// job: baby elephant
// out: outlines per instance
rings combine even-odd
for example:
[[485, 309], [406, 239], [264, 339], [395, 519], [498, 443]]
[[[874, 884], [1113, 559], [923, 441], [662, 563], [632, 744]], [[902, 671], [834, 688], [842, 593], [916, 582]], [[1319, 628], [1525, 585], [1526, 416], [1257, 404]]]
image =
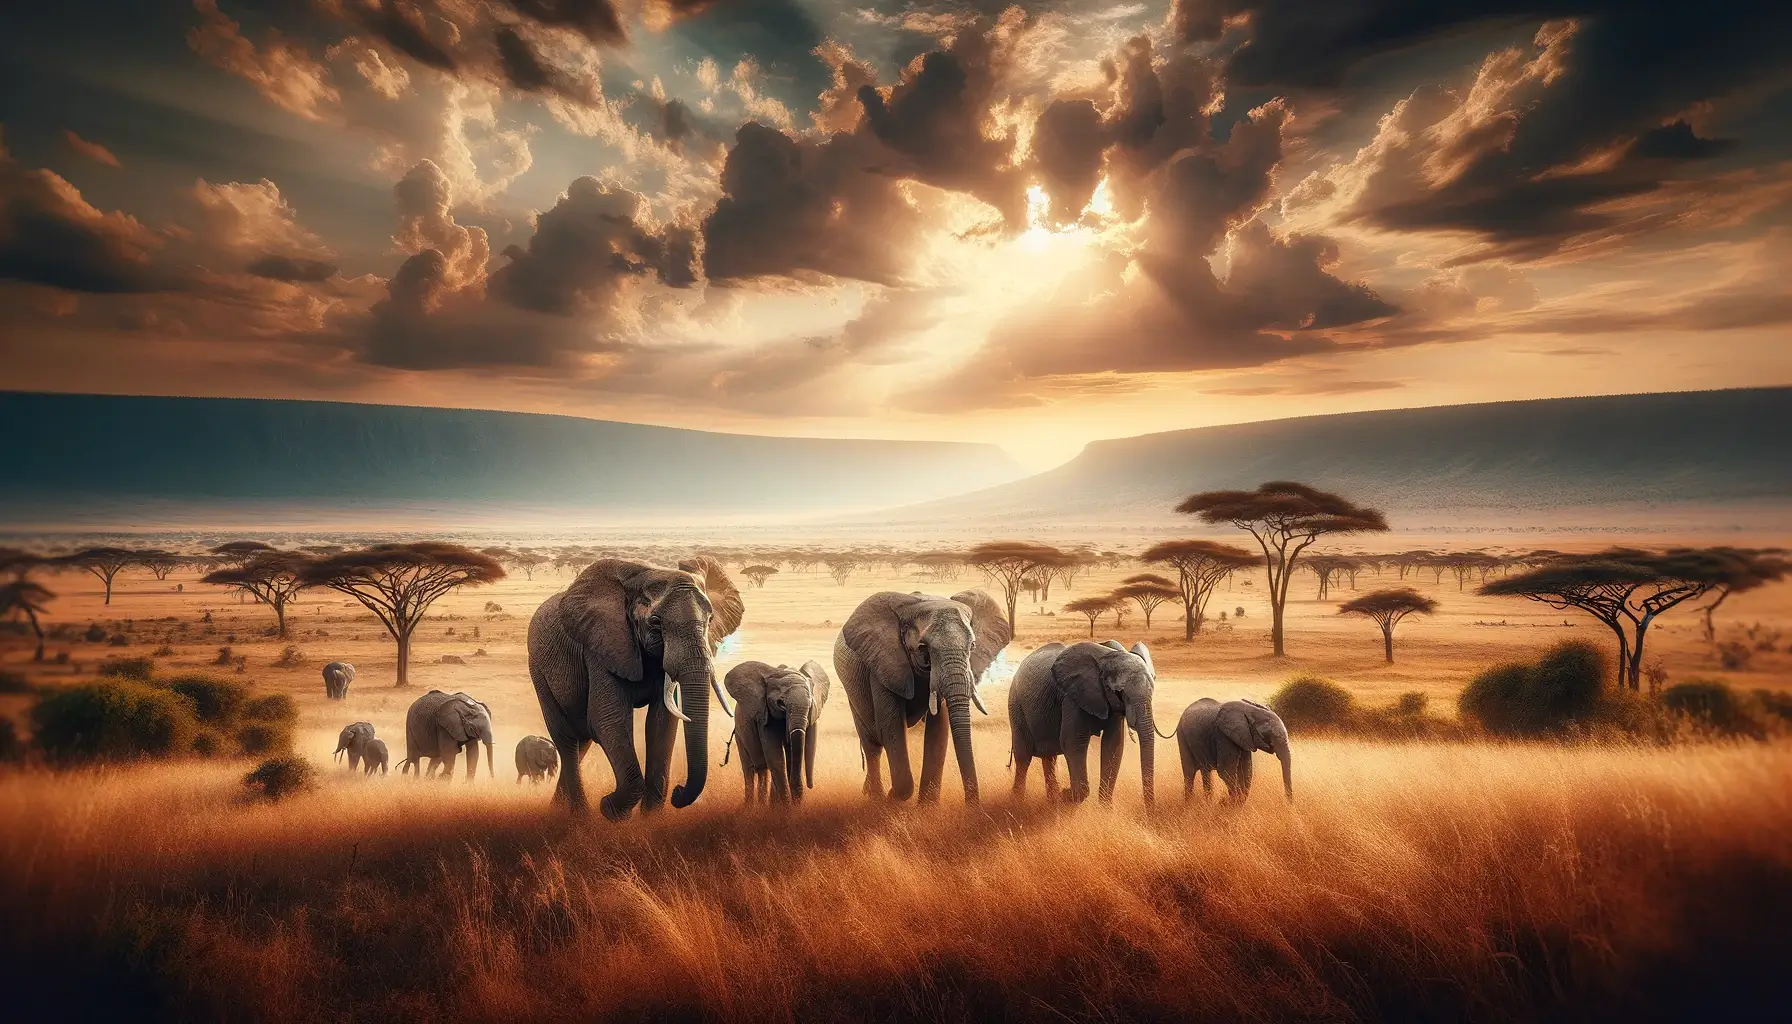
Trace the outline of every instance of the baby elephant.
[[345, 753], [348, 759], [348, 767], [351, 772], [360, 767], [360, 763], [367, 755], [368, 745], [376, 740], [374, 726], [367, 722], [356, 722], [343, 728], [339, 735], [339, 743], [334, 753], [335, 760], [340, 761]]
[[375, 738], [368, 741], [363, 748], [362, 755], [365, 767], [365, 774], [371, 776], [377, 768], [382, 777], [387, 774], [388, 762], [388, 749], [386, 743], [382, 740]]
[[1216, 770], [1226, 785], [1230, 802], [1242, 802], [1247, 798], [1252, 778], [1252, 753], [1258, 751], [1274, 753], [1280, 761], [1286, 798], [1292, 800], [1291, 757], [1286, 726], [1273, 710], [1251, 700], [1234, 700], [1223, 704], [1209, 697], [1192, 702], [1181, 716], [1176, 733], [1185, 782], [1184, 801], [1192, 798], [1195, 774], [1200, 772], [1204, 794], [1211, 798], [1211, 773]]
[[739, 746], [747, 804], [766, 801], [768, 778], [770, 803], [801, 802], [805, 784], [812, 789], [818, 721], [828, 695], [831, 680], [819, 662], [807, 661], [800, 670], [781, 665], [775, 667], [751, 660], [734, 667], [725, 675], [725, 686], [737, 703], [733, 742]]
[[555, 777], [559, 766], [559, 754], [551, 740], [542, 736], [529, 735], [520, 740], [516, 746], [515, 757], [519, 786], [526, 775], [532, 782], [538, 784], [545, 779]]
[[336, 700], [345, 700], [349, 686], [355, 678], [356, 671], [352, 663], [332, 662], [324, 666], [322, 673], [326, 688], [327, 699]]
[[1126, 728], [1137, 730], [1143, 799], [1148, 806], [1154, 799], [1154, 740], [1159, 736], [1151, 703], [1155, 682], [1155, 668], [1148, 646], [1138, 642], [1129, 650], [1112, 640], [1102, 642], [1052, 643], [1040, 647], [1020, 663], [1010, 687], [1009, 705], [1015, 800], [1023, 799], [1030, 760], [1041, 759], [1048, 801], [1058, 799], [1056, 757], [1064, 755], [1070, 777], [1069, 802], [1081, 802], [1089, 796], [1088, 751], [1092, 736], [1101, 735], [1098, 800], [1110, 804], [1123, 759]]

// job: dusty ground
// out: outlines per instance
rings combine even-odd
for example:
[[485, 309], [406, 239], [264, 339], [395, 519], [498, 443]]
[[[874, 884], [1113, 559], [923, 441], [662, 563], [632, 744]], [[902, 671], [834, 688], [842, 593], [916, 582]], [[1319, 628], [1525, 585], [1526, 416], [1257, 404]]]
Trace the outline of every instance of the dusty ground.
[[[76, 572], [44, 577], [57, 596], [49, 622], [84, 628], [91, 622], [134, 639], [127, 647], [52, 640], [49, 655], [67, 650], [72, 664], [34, 666], [24, 637], [0, 635], [0, 666], [51, 683], [89, 677], [107, 657], [148, 655], [166, 643], [175, 653], [155, 658], [161, 670], [230, 671], [213, 665], [221, 645], [247, 657], [246, 678], [265, 689], [291, 693], [301, 705], [301, 752], [326, 762], [342, 724], [371, 720], [400, 760], [404, 711], [417, 694], [431, 688], [468, 691], [494, 708], [500, 782], [511, 766], [516, 739], [545, 732], [527, 673], [525, 639], [528, 618], [542, 599], [566, 586], [574, 574], [547, 569], [452, 594], [438, 602], [414, 643], [411, 689], [394, 689], [394, 648], [372, 616], [344, 596], [311, 591], [289, 611], [289, 639], [265, 637], [272, 611], [178, 572], [162, 582], [139, 570], [118, 577], [109, 608], [94, 577]], [[1159, 669], [1157, 716], [1167, 724], [1196, 697], [1266, 697], [1289, 676], [1309, 671], [1344, 684], [1372, 703], [1418, 689], [1431, 696], [1433, 711], [1453, 715], [1455, 694], [1477, 671], [1497, 662], [1525, 656], [1566, 636], [1585, 637], [1605, 647], [1612, 635], [1589, 617], [1517, 599], [1481, 597], [1423, 569], [1400, 581], [1392, 570], [1359, 574], [1358, 589], [1410, 585], [1440, 601], [1436, 616], [1409, 618], [1396, 633], [1396, 664], [1385, 665], [1374, 624], [1335, 611], [1353, 593], [1346, 582], [1320, 603], [1311, 573], [1297, 578], [1288, 610], [1288, 658], [1270, 658], [1264, 581], [1255, 573], [1239, 573], [1213, 598], [1208, 615], [1246, 613], [1185, 643], [1176, 605], [1159, 606], [1148, 631], [1136, 608], [1118, 628], [1109, 615], [1097, 626], [1096, 637], [1150, 643]], [[811, 572], [784, 571], [756, 589], [735, 574], [748, 606], [743, 626], [720, 660], [721, 670], [748, 658], [796, 665], [812, 657], [829, 668], [839, 625], [865, 596], [880, 590], [951, 592], [976, 585], [1000, 593], [973, 571], [941, 583], [913, 572], [859, 571], [841, 586], [820, 568]], [[1049, 602], [1020, 599], [1017, 638], [984, 687], [992, 718], [976, 717], [980, 771], [986, 793], [999, 792], [1006, 777], [1005, 673], [1042, 642], [1086, 637], [1087, 621], [1079, 615], [1049, 614], [1073, 597], [1108, 591], [1124, 576], [1159, 568], [1134, 564], [1079, 576], [1070, 590], [1055, 585]], [[1792, 688], [1792, 642], [1755, 655], [1747, 671], [1721, 672], [1704, 641], [1699, 614], [1683, 606], [1660, 619], [1649, 633], [1650, 660], [1660, 659], [1673, 682], [1696, 676], [1726, 679], [1742, 687]], [[1742, 638], [1745, 625], [1792, 635], [1792, 584], [1731, 597], [1719, 614], [1720, 638]], [[836, 691], [821, 719], [822, 774], [856, 783], [862, 777], [845, 696]], [[324, 700], [320, 666], [333, 659], [355, 663], [359, 676], [344, 704]], [[731, 768], [712, 774], [708, 797], [731, 801], [741, 792], [740, 776]], [[608, 766], [596, 752], [584, 764], [595, 794], [609, 788]], [[1170, 745], [1162, 744], [1157, 771], [1167, 784], [1178, 772]], [[21, 714], [26, 698], [0, 695], [0, 713]], [[284, 647], [296, 647], [302, 660], [296, 667], [275, 667]], [[719, 764], [726, 719], [717, 718], [711, 747]], [[465, 665], [440, 664], [442, 655], [460, 656]], [[485, 613], [486, 602], [502, 605], [501, 614]], [[910, 738], [918, 759], [919, 730]], [[1122, 779], [1137, 780], [1131, 763]]]

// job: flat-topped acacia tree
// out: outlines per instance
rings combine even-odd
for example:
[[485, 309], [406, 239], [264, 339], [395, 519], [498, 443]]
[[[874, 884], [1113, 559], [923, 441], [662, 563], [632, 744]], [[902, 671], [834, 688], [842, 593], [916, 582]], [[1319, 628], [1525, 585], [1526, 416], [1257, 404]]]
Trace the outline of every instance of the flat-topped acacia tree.
[[0, 583], [0, 622], [16, 614], [25, 619], [34, 633], [36, 643], [33, 660], [42, 662], [44, 653], [44, 635], [39, 616], [48, 613], [48, 602], [56, 596], [45, 587], [21, 575], [13, 579]]
[[1185, 640], [1192, 640], [1202, 627], [1208, 602], [1217, 585], [1234, 572], [1260, 562], [1261, 557], [1243, 548], [1207, 540], [1172, 540], [1158, 543], [1146, 549], [1140, 556], [1143, 561], [1174, 566], [1178, 572], [1177, 588], [1184, 606]]
[[1709, 643], [1716, 641], [1715, 613], [1731, 594], [1755, 589], [1767, 583], [1781, 580], [1792, 567], [1785, 557], [1786, 553], [1783, 549], [1755, 549], [1724, 547], [1705, 549], [1715, 557], [1726, 559], [1732, 563], [1732, 571], [1720, 582], [1713, 586], [1714, 599], [1699, 609], [1703, 617], [1705, 639]]
[[125, 569], [137, 563], [140, 551], [117, 547], [92, 547], [64, 556], [55, 560], [62, 565], [87, 571], [101, 580], [104, 586], [104, 604], [109, 606], [115, 577]]
[[1093, 595], [1072, 600], [1063, 606], [1063, 611], [1084, 615], [1089, 621], [1089, 637], [1093, 640], [1096, 621], [1104, 614], [1122, 607], [1124, 602], [1111, 595]]
[[1382, 631], [1386, 663], [1392, 664], [1394, 660], [1392, 638], [1394, 629], [1402, 619], [1412, 614], [1431, 614], [1437, 607], [1436, 601], [1422, 595], [1410, 587], [1377, 590], [1357, 597], [1340, 605], [1338, 614], [1357, 614], [1373, 620]]
[[1138, 605], [1144, 617], [1147, 631], [1151, 628], [1154, 610], [1165, 601], [1180, 599], [1182, 593], [1175, 583], [1157, 574], [1145, 573], [1127, 577], [1112, 593], [1115, 598], [1123, 600], [1130, 599]]
[[276, 550], [273, 545], [264, 542], [249, 540], [240, 540], [223, 543], [210, 549], [210, 553], [217, 558], [220, 564], [229, 565], [240, 565], [255, 555]]
[[278, 638], [287, 638], [286, 608], [306, 585], [304, 573], [318, 559], [302, 551], [260, 551], [239, 565], [218, 569], [201, 578], [202, 583], [227, 587], [249, 594], [257, 600], [270, 606], [276, 615]]
[[1016, 627], [1016, 604], [1023, 581], [1032, 576], [1043, 578], [1045, 572], [1055, 572], [1076, 557], [1051, 545], [1019, 541], [993, 541], [977, 545], [964, 555], [964, 563], [983, 572], [1003, 590], [1007, 618], [1011, 631]]
[[1223, 490], [1193, 494], [1175, 508], [1180, 513], [1195, 515], [1207, 524], [1228, 524], [1251, 533], [1263, 551], [1269, 584], [1272, 619], [1271, 636], [1274, 656], [1285, 656], [1284, 613], [1290, 583], [1301, 554], [1322, 536], [1388, 531], [1387, 521], [1380, 510], [1359, 506], [1338, 495], [1295, 482], [1271, 480], [1251, 491]]
[[431, 604], [437, 599], [462, 586], [490, 583], [505, 577], [504, 569], [491, 557], [461, 546], [440, 542], [417, 542], [402, 544], [381, 544], [320, 559], [307, 566], [300, 577], [304, 586], [328, 588], [351, 596], [375, 614], [397, 645], [396, 687], [407, 686], [411, 636]]
[[762, 588], [768, 579], [779, 572], [778, 567], [762, 564], [748, 565], [740, 571], [752, 583], [755, 588]]

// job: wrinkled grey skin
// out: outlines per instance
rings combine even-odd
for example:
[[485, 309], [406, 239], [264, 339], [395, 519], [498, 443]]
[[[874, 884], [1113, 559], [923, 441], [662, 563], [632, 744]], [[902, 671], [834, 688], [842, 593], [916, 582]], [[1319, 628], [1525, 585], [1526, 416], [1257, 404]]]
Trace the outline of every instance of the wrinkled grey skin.
[[346, 752], [348, 760], [348, 766], [351, 771], [356, 770], [365, 756], [366, 745], [375, 738], [375, 730], [373, 724], [366, 722], [356, 722], [342, 729], [339, 735], [339, 743], [333, 755], [335, 760], [340, 761]]
[[515, 757], [519, 786], [526, 775], [532, 782], [538, 784], [545, 778], [552, 778], [558, 773], [559, 755], [552, 741], [544, 737], [531, 735], [519, 740], [515, 752]]
[[865, 794], [877, 799], [885, 796], [880, 766], [886, 753], [890, 763], [890, 799], [905, 800], [916, 791], [907, 748], [907, 729], [926, 720], [918, 800], [932, 803], [940, 798], [948, 733], [957, 759], [967, 803], [978, 801], [978, 783], [971, 741], [970, 710], [973, 704], [987, 715], [976, 688], [984, 672], [1013, 637], [1001, 608], [981, 590], [966, 590], [949, 598], [913, 593], [881, 592], [865, 599], [847, 621], [835, 645], [834, 662], [840, 683], [846, 691], [866, 764]]
[[364, 749], [363, 759], [365, 766], [365, 775], [372, 776], [377, 768], [382, 777], [387, 774], [388, 764], [388, 748], [383, 740], [375, 738], [368, 741]]
[[326, 688], [327, 699], [338, 700], [346, 699], [348, 688], [355, 678], [356, 671], [352, 663], [332, 662], [323, 667], [322, 673]]
[[[739, 626], [744, 609], [737, 589], [718, 563], [701, 556], [673, 570], [624, 559], [603, 559], [586, 568], [568, 589], [544, 602], [532, 618], [528, 633], [529, 667], [544, 719], [563, 764], [555, 796], [580, 813], [587, 806], [579, 765], [591, 742], [600, 745], [609, 761], [618, 787], [598, 803], [603, 814], [613, 820], [623, 818], [638, 804], [651, 811], [666, 801], [676, 727], [683, 718], [687, 780], [669, 793], [673, 807], [686, 807], [700, 796], [707, 782], [709, 702], [711, 691], [730, 714], [713, 661], [718, 644]], [[645, 777], [634, 741], [634, 709], [646, 707]]]
[[1222, 704], [1209, 697], [1192, 702], [1182, 715], [1175, 731], [1185, 779], [1184, 800], [1192, 799], [1195, 774], [1200, 773], [1204, 795], [1211, 799], [1211, 773], [1217, 770], [1226, 785], [1230, 802], [1242, 802], [1248, 795], [1252, 777], [1252, 755], [1254, 751], [1274, 753], [1280, 761], [1286, 798], [1292, 802], [1291, 757], [1286, 726], [1272, 710], [1251, 700], [1234, 700]]
[[1156, 671], [1148, 647], [1139, 642], [1129, 651], [1113, 640], [1097, 643], [1085, 641], [1066, 645], [1052, 642], [1031, 653], [1019, 666], [1010, 689], [1009, 708], [1014, 774], [1013, 793], [1016, 800], [1024, 799], [1027, 770], [1033, 756], [1041, 759], [1048, 801], [1058, 799], [1055, 758], [1065, 755], [1070, 777], [1069, 802], [1082, 802], [1089, 794], [1087, 757], [1091, 736], [1101, 735], [1099, 801], [1110, 804], [1123, 757], [1127, 728], [1137, 731], [1143, 796], [1147, 805], [1154, 801], [1154, 765], [1156, 728], [1152, 703]]
[[[449, 694], [439, 690], [432, 690], [417, 699], [406, 713], [407, 758], [400, 764], [401, 772], [417, 771], [421, 775], [434, 776], [439, 768], [444, 781], [451, 778], [456, 757], [463, 747], [467, 749], [467, 780], [475, 778], [479, 759], [479, 743], [485, 744], [489, 773], [495, 777], [495, 760], [491, 757], [494, 742], [492, 717], [488, 706], [463, 692]], [[430, 762], [425, 773], [423, 763], [426, 758]]]
[[725, 687], [736, 702], [734, 737], [745, 785], [745, 803], [767, 802], [778, 804], [802, 801], [807, 773], [807, 788], [813, 788], [818, 721], [828, 696], [831, 681], [821, 665], [811, 660], [798, 669], [750, 660], [734, 667], [725, 676]]

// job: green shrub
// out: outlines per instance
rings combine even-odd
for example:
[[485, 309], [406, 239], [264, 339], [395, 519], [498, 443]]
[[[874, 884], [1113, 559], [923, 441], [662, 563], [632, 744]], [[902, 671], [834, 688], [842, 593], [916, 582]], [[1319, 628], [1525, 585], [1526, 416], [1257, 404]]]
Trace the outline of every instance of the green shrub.
[[1429, 700], [1428, 695], [1421, 691], [1411, 691], [1400, 695], [1393, 704], [1392, 709], [1393, 713], [1400, 716], [1421, 716], [1425, 714], [1428, 708]]
[[1458, 700], [1459, 713], [1495, 735], [1538, 736], [1590, 728], [1603, 724], [1631, 728], [1623, 724], [1634, 712], [1606, 688], [1610, 675], [1602, 650], [1584, 640], [1565, 640], [1551, 647], [1534, 663], [1509, 663], [1495, 666], [1477, 675], [1463, 691]]
[[107, 632], [96, 623], [90, 625], [86, 631], [82, 634], [83, 639], [90, 643], [99, 643], [105, 641], [107, 637]]
[[1269, 705], [1292, 731], [1341, 730], [1350, 727], [1357, 710], [1354, 696], [1340, 685], [1313, 676], [1298, 676], [1285, 683], [1269, 700]]
[[52, 761], [66, 763], [96, 760], [123, 760], [147, 757], [167, 757], [188, 752], [199, 729], [191, 702], [174, 692], [133, 682], [113, 681], [87, 684], [58, 690], [42, 697], [30, 712], [33, 733], [40, 749]]
[[1738, 693], [1723, 681], [1694, 679], [1666, 688], [1659, 696], [1661, 704], [1690, 722], [1697, 729], [1725, 736], [1744, 736], [1757, 739], [1765, 738], [1768, 730], [1767, 713], [1760, 703], [1748, 695]]
[[243, 784], [255, 796], [274, 801], [317, 788], [318, 771], [307, 759], [297, 756], [281, 756], [265, 760], [243, 777]]
[[288, 694], [276, 693], [253, 697], [243, 705], [240, 717], [246, 721], [255, 721], [291, 725], [296, 724], [298, 717], [298, 708], [296, 702]]
[[200, 722], [219, 727], [227, 727], [234, 723], [249, 698], [248, 688], [243, 684], [200, 674], [189, 674], [167, 679], [164, 685], [192, 701]]
[[99, 666], [98, 673], [101, 677], [123, 679], [146, 683], [151, 680], [155, 667], [152, 659], [147, 657], [110, 658]]
[[1756, 702], [1766, 714], [1774, 716], [1785, 722], [1792, 723], [1792, 695], [1784, 692], [1757, 688], [1751, 693]]
[[251, 721], [240, 726], [235, 733], [236, 742], [244, 754], [252, 756], [289, 753], [293, 745], [293, 730], [289, 724]]
[[200, 732], [195, 736], [191, 749], [194, 754], [201, 757], [214, 757], [226, 752], [227, 744], [224, 738], [214, 731], [206, 730]]

